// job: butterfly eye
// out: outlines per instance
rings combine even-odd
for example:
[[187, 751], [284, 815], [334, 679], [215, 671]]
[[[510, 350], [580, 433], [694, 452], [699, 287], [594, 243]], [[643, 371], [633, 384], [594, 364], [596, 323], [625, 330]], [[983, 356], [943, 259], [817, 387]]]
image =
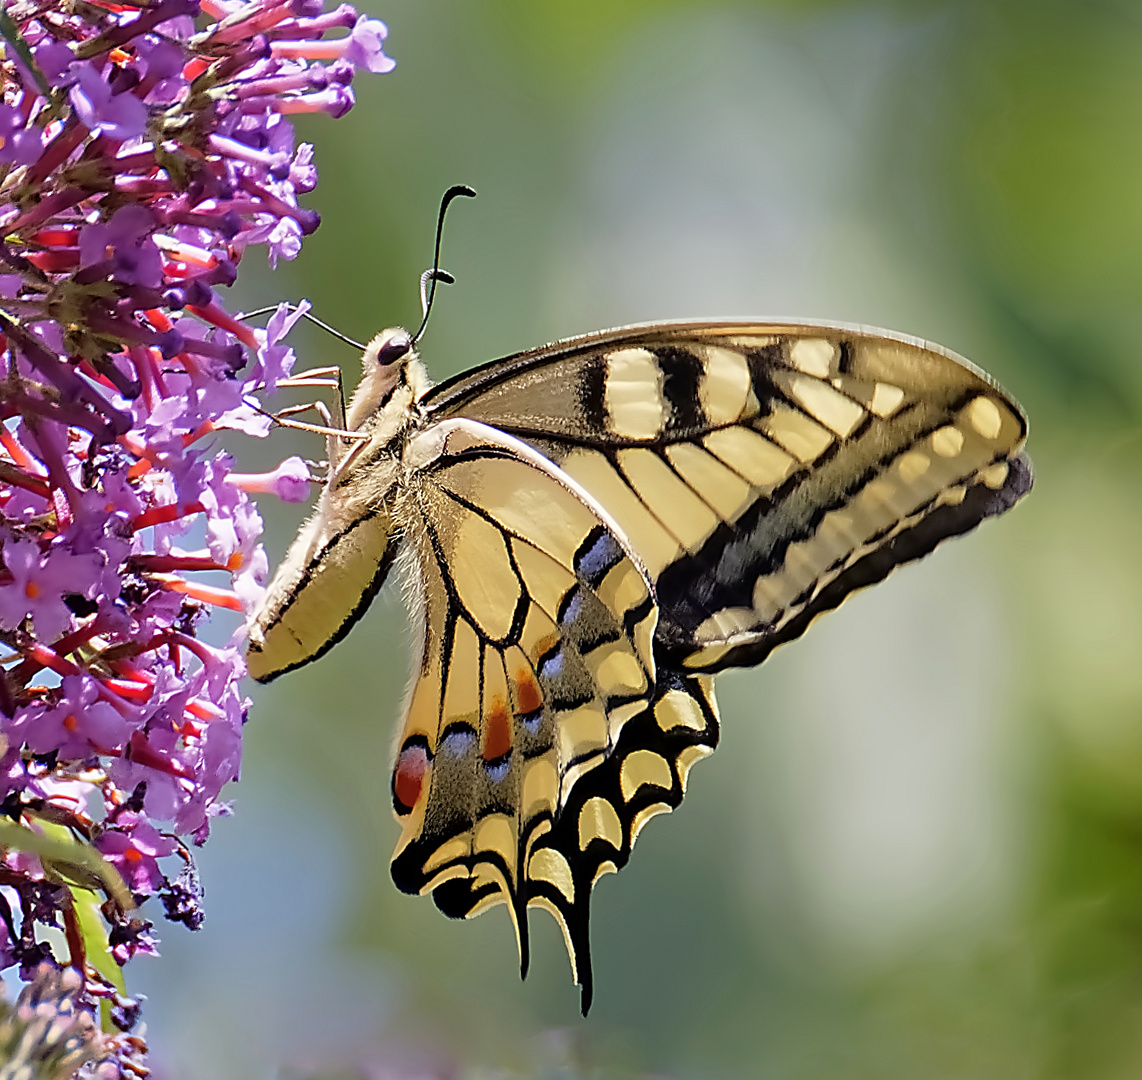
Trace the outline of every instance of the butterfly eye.
[[389, 366], [396, 363], [405, 357], [412, 350], [412, 339], [406, 332], [401, 331], [396, 333], [380, 347], [377, 353], [377, 364], [382, 367]]

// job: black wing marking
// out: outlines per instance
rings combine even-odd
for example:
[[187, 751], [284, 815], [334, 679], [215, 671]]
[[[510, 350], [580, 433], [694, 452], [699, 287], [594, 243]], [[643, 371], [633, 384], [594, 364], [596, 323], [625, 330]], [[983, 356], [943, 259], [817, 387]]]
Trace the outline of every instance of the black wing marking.
[[[654, 816], [678, 808], [684, 796], [689, 768], [716, 747], [720, 733], [711, 677], [660, 670], [652, 706], [626, 723], [608, 758], [577, 780], [566, 803], [553, 818], [532, 821], [527, 872], [519, 883], [521, 909], [540, 906], [551, 913], [562, 929], [576, 982], [581, 986], [581, 1011], [586, 1015], [592, 1002], [593, 986], [589, 931], [590, 898], [594, 883], [605, 874], [624, 868], [641, 829]], [[433, 895], [439, 909], [452, 917], [463, 918], [479, 912], [490, 899], [495, 899], [496, 883], [460, 876], [440, 884]], [[522, 970], [526, 975], [527, 951], [521, 954]]]

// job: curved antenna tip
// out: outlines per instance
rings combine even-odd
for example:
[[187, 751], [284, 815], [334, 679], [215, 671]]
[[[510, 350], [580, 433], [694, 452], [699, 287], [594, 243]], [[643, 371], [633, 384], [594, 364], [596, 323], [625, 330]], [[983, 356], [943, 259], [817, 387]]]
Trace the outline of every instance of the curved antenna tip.
[[[451, 186], [444, 194], [439, 208], [432, 268], [421, 277], [421, 294], [423, 315], [421, 324], [412, 339], [413, 345], [417, 344], [425, 331], [435, 294], [437, 280], [452, 284], [455, 279], [440, 268], [439, 261], [443, 226], [446, 213], [451, 202], [458, 197], [476, 197], [476, 191], [468, 185], [461, 184]], [[427, 284], [427, 294], [424, 292]]]
[[420, 277], [420, 295], [422, 310], [422, 318], [427, 318], [429, 308], [431, 300], [427, 293], [430, 282], [438, 281], [445, 284], [455, 284], [455, 278], [451, 273], [441, 268], [425, 270]]

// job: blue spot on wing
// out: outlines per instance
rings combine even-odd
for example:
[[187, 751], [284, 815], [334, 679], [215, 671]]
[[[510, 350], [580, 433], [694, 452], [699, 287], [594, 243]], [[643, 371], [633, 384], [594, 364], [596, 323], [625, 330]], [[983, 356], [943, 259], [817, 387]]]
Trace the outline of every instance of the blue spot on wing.
[[575, 556], [575, 571], [593, 585], [597, 585], [611, 568], [623, 559], [623, 552], [614, 537], [600, 526], [596, 526]]
[[466, 755], [476, 741], [476, 733], [469, 725], [453, 726], [446, 731], [439, 747], [439, 753], [451, 755], [458, 758]]
[[582, 590], [577, 586], [569, 591], [565, 596], [561, 610], [558, 617], [561, 625], [573, 625], [581, 616], [583, 609], [583, 601]]
[[507, 774], [510, 764], [510, 755], [506, 755], [494, 762], [484, 764], [485, 771], [491, 781], [495, 783], [502, 781]]
[[555, 650], [541, 658], [538, 669], [538, 673], [542, 678], [550, 680], [558, 679], [563, 671], [563, 656], [561, 647], [557, 646]]

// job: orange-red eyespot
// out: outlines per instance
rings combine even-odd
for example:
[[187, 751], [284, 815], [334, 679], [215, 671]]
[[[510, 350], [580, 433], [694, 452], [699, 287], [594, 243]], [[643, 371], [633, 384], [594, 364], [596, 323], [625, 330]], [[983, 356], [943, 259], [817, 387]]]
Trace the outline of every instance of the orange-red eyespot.
[[399, 754], [393, 775], [392, 790], [394, 809], [399, 816], [404, 816], [410, 813], [420, 799], [429, 767], [429, 760], [426, 746], [419, 744], [405, 745]]
[[512, 736], [511, 715], [504, 701], [498, 697], [492, 701], [486, 717], [486, 731], [482, 755], [486, 762], [495, 761], [507, 755], [512, 750]]
[[542, 692], [531, 671], [521, 668], [516, 675], [515, 692], [517, 710], [520, 715], [527, 715], [537, 712], [543, 704]]

